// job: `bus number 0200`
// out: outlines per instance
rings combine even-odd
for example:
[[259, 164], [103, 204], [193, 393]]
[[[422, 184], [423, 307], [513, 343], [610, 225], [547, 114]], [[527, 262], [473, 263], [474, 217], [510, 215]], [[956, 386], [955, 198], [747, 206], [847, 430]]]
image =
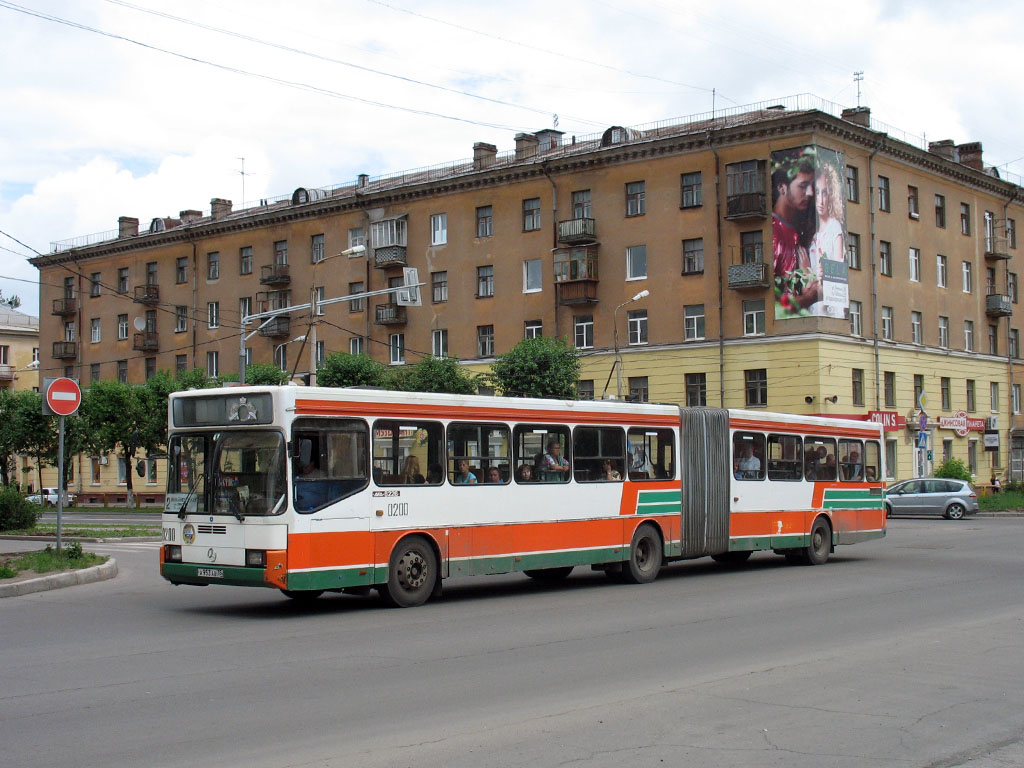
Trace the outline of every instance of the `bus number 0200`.
[[403, 502], [401, 503], [389, 503], [387, 506], [387, 516], [408, 516], [409, 512], [408, 507], [408, 503]]

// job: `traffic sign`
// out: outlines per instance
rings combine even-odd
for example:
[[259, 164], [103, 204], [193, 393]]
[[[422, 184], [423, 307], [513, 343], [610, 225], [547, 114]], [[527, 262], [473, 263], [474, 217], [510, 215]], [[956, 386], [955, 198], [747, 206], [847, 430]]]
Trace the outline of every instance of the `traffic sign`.
[[43, 412], [47, 415], [68, 416], [74, 414], [81, 405], [82, 394], [78, 384], [74, 379], [62, 377], [53, 379], [44, 379], [44, 400]]
[[927, 449], [928, 441], [928, 432], [922, 430], [918, 435], [918, 448], [923, 450]]

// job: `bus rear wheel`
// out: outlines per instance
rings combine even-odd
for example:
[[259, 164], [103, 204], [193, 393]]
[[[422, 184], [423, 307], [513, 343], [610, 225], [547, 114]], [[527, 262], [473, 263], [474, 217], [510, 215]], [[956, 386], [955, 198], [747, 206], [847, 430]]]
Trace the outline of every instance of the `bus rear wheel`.
[[524, 575], [539, 582], [546, 583], [555, 583], [563, 580], [569, 576], [574, 567], [572, 566], [538, 569], [523, 570]]
[[414, 536], [401, 540], [390, 557], [388, 582], [381, 590], [381, 595], [387, 603], [395, 607], [412, 607], [424, 604], [432, 594], [438, 575], [438, 560], [431, 545], [422, 536]]
[[810, 533], [808, 546], [806, 547], [804, 559], [808, 565], [818, 565], [826, 563], [830, 555], [832, 543], [831, 538], [831, 528], [825, 519], [819, 517], [813, 524]]
[[662, 563], [662, 550], [661, 539], [653, 525], [646, 523], [638, 527], [633, 537], [630, 547], [629, 560], [622, 566], [622, 577], [625, 582], [633, 584], [650, 583], [656, 579]]

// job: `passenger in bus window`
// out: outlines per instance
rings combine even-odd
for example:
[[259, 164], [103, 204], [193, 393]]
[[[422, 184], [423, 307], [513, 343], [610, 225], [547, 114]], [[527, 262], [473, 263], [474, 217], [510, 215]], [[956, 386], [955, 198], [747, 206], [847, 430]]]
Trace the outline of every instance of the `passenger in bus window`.
[[533, 477], [532, 466], [528, 464], [523, 464], [518, 469], [516, 475], [517, 481], [521, 483], [528, 483], [533, 482], [534, 478]]
[[490, 466], [487, 471], [487, 482], [493, 484], [500, 484], [504, 483], [500, 470], [497, 466]]
[[860, 456], [858, 450], [852, 450], [849, 455], [842, 460], [842, 467], [845, 481], [857, 482], [863, 480], [863, 465], [860, 461]]
[[547, 451], [542, 458], [541, 463], [540, 479], [548, 481], [562, 481], [568, 479], [570, 468], [568, 462], [561, 454], [561, 443], [555, 440], [550, 440], [547, 445]]
[[605, 459], [603, 462], [602, 475], [602, 479], [606, 481], [618, 481], [622, 479], [620, 474], [616, 469], [616, 463], [610, 459]]
[[402, 482], [406, 484], [417, 484], [416, 477], [420, 478], [419, 483], [423, 482], [418, 456], [410, 455], [405, 460], [402, 472]]
[[477, 478], [469, 469], [468, 461], [464, 459], [459, 459], [456, 464], [457, 469], [452, 482], [456, 484], [477, 484]]
[[433, 464], [428, 468], [428, 472], [426, 479], [427, 484], [434, 485], [441, 484], [443, 476], [443, 470], [440, 464]]
[[760, 460], [753, 453], [752, 446], [748, 443], [744, 443], [741, 448], [739, 463], [737, 468], [741, 471], [743, 479], [756, 479], [760, 476], [761, 464]]
[[836, 471], [836, 458], [834, 454], [827, 454], [825, 458], [824, 463], [819, 466], [817, 480], [836, 480], [837, 476]]

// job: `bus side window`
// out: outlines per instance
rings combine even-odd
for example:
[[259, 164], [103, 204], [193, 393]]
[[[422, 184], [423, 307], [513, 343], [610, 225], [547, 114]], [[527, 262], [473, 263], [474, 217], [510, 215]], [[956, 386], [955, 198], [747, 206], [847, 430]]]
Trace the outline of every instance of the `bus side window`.
[[869, 482], [877, 481], [882, 478], [881, 465], [881, 451], [879, 442], [875, 440], [869, 440], [864, 442], [864, 479]]
[[799, 436], [772, 434], [768, 436], [767, 461], [767, 471], [769, 480], [776, 481], [800, 481], [803, 476], [803, 450], [802, 441]]
[[368, 430], [365, 421], [352, 419], [300, 418], [295, 420], [292, 433], [293, 454], [292, 459], [294, 508], [300, 512], [310, 512], [340, 500], [366, 487], [368, 483]]
[[808, 436], [804, 441], [804, 468], [805, 478], [809, 481], [836, 481], [837, 475], [836, 442], [835, 438], [815, 437]]
[[615, 427], [577, 427], [573, 434], [573, 474], [577, 482], [600, 482], [621, 480], [624, 466], [624, 437], [622, 429]]
[[849, 482], [864, 482], [864, 474], [863, 447], [861, 441], [855, 440], [841, 439], [839, 443], [840, 471], [840, 479]]
[[669, 429], [629, 428], [627, 435], [627, 447], [628, 479], [632, 481], [661, 480], [674, 478], [675, 474], [673, 431]]
[[447, 430], [449, 482], [458, 485], [508, 484], [511, 473], [509, 464], [510, 448], [510, 429], [503, 424], [450, 423]]
[[373, 436], [373, 474], [375, 484], [383, 486], [406, 485], [438, 485], [443, 482], [444, 448], [444, 429], [441, 423], [411, 419], [393, 420], [378, 419], [374, 424]]
[[570, 432], [567, 427], [561, 425], [521, 424], [515, 427], [513, 434], [513, 457], [517, 478], [521, 482], [531, 482], [520, 479], [522, 465], [530, 465], [532, 482], [568, 482], [571, 474], [569, 470], [572, 461]]

